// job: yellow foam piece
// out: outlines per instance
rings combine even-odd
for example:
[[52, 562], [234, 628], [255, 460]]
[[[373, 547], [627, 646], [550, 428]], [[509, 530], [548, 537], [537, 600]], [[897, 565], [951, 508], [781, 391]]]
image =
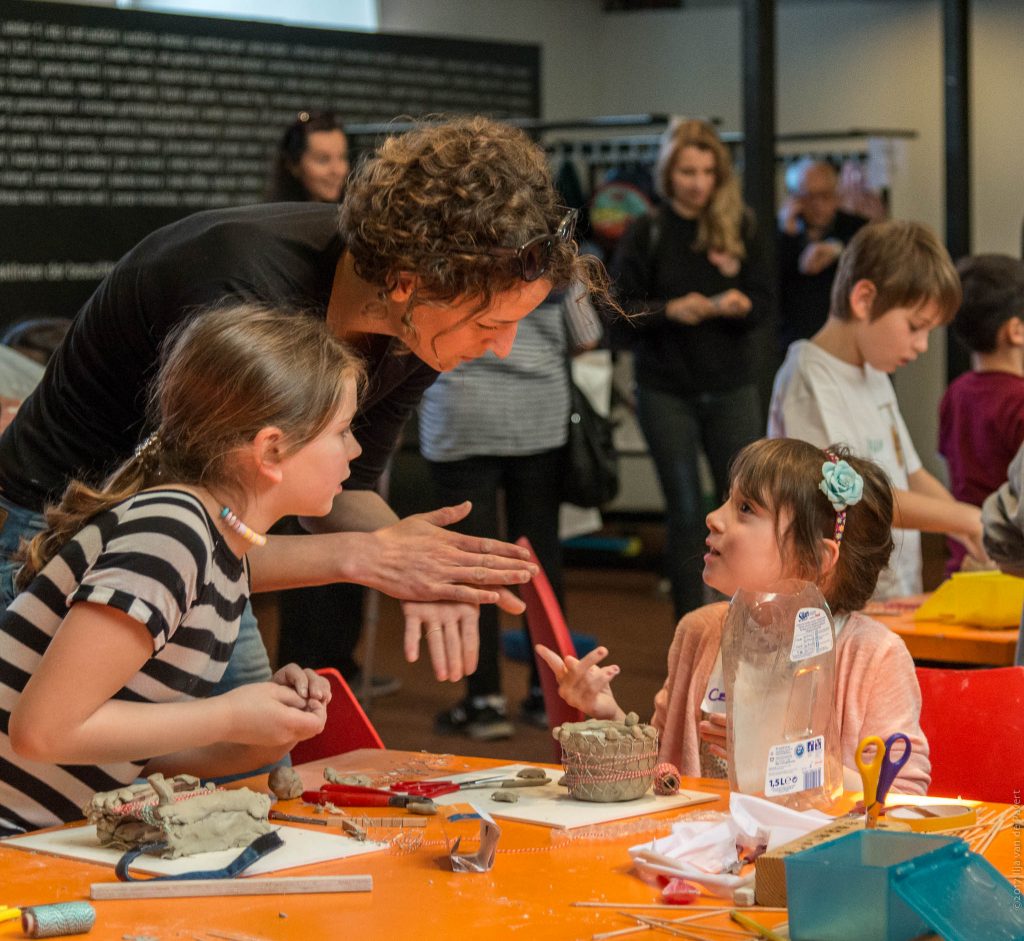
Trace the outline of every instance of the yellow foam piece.
[[968, 625], [988, 629], [1012, 628], [1019, 625], [1024, 604], [1024, 579], [997, 572], [985, 571], [981, 572], [959, 572], [943, 583], [932, 594], [914, 613], [914, 621], [936, 621], [944, 623]]

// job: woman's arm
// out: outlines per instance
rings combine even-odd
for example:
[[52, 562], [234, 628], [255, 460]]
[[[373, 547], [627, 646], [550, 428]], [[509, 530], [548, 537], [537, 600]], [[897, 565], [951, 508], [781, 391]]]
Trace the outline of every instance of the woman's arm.
[[66, 764], [95, 764], [136, 760], [232, 741], [237, 746], [257, 746], [256, 755], [262, 757], [268, 749], [279, 757], [296, 742], [316, 734], [323, 726], [323, 710], [306, 711], [307, 701], [291, 688], [274, 683], [252, 684], [210, 699], [160, 703], [141, 703], [111, 699], [128, 683], [153, 655], [153, 639], [143, 625], [118, 609], [82, 601], [72, 606], [12, 711], [9, 730], [12, 746], [18, 754], [35, 761]]
[[350, 581], [374, 588], [399, 599], [419, 601], [453, 601], [478, 604], [506, 602], [507, 597], [494, 587], [526, 582], [537, 572], [522, 548], [499, 540], [467, 536], [444, 528], [462, 519], [470, 510], [469, 503], [398, 519], [377, 494], [367, 491], [340, 494], [336, 502], [343, 501], [347, 520], [357, 520], [374, 531], [327, 532], [298, 536], [270, 536], [266, 545], [249, 551], [253, 592]]

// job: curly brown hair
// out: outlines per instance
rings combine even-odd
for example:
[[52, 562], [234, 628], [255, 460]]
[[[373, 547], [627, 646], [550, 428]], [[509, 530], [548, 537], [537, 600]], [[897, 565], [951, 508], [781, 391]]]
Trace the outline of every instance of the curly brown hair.
[[743, 239], [743, 229], [748, 213], [744, 204], [729, 152], [713, 126], [705, 120], [689, 119], [672, 123], [662, 138], [655, 173], [656, 185], [661, 194], [671, 200], [673, 193], [671, 173], [683, 148], [692, 147], [711, 153], [715, 161], [715, 189], [710, 201], [698, 219], [698, 231], [694, 249], [700, 252], [712, 250], [726, 252], [741, 260], [746, 257], [746, 249]]
[[[416, 274], [418, 283], [407, 310], [424, 300], [444, 303], [460, 298], [477, 298], [479, 311], [489, 306], [495, 295], [522, 285], [519, 267], [509, 255], [488, 255], [487, 249], [519, 247], [538, 235], [555, 232], [566, 211], [554, 188], [545, 154], [522, 130], [477, 115], [421, 124], [406, 133], [389, 137], [350, 176], [340, 215], [340, 232], [360, 278], [387, 291], [402, 271]], [[576, 243], [556, 241], [545, 277], [558, 290], [575, 280], [604, 302], [609, 302], [607, 275], [598, 259], [578, 255]]]
[[[870, 598], [892, 552], [893, 491], [887, 475], [875, 462], [852, 456], [844, 446], [834, 444], [823, 450], [799, 439], [762, 439], [743, 448], [735, 457], [731, 470], [731, 483], [742, 495], [767, 509], [776, 516], [776, 537], [783, 560], [796, 568], [801, 578], [818, 583], [833, 612], [857, 612]], [[823, 479], [822, 467], [832, 456], [845, 461], [864, 479], [862, 499], [849, 507], [836, 566], [823, 577], [821, 540], [834, 538], [837, 514], [819, 486]], [[778, 522], [784, 510], [792, 519], [784, 532]]]
[[285, 457], [320, 435], [344, 403], [347, 379], [354, 379], [358, 390], [364, 379], [363, 361], [328, 330], [322, 319], [245, 302], [237, 302], [196, 314], [165, 339], [159, 371], [149, 401], [151, 437], [98, 488], [72, 480], [58, 505], [46, 507], [46, 529], [18, 550], [23, 563], [15, 583], [22, 590], [90, 519], [144, 489], [159, 485], [183, 484], [219, 488], [234, 498], [246, 490], [233, 454], [266, 426], [277, 426], [286, 434]]

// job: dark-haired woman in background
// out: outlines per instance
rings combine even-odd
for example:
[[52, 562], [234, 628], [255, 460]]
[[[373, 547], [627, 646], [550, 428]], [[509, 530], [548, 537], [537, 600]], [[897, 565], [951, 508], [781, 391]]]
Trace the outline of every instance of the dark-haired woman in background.
[[[361, 698], [384, 695], [398, 690], [400, 683], [396, 678], [375, 676], [365, 681], [354, 655], [362, 633], [365, 587], [347, 582], [279, 591], [280, 636], [278, 658], [287, 663], [294, 654], [304, 658], [303, 662], [336, 667]], [[302, 111], [283, 133], [276, 152], [265, 196], [270, 202], [340, 202], [349, 171], [348, 142], [341, 123], [333, 112]], [[296, 518], [281, 520], [274, 531], [283, 534], [298, 534], [305, 532]]]
[[284, 133], [279, 143], [266, 193], [266, 200], [272, 202], [339, 202], [349, 173], [348, 141], [342, 125], [332, 112], [316, 112], [302, 111]]

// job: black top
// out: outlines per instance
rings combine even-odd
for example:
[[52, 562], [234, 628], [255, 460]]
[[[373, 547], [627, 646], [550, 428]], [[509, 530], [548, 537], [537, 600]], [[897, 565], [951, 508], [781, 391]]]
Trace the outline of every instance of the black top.
[[[33, 511], [59, 497], [71, 477], [95, 482], [129, 456], [145, 435], [145, 405], [149, 384], [156, 372], [161, 341], [177, 323], [228, 298], [271, 303], [324, 318], [342, 245], [337, 224], [338, 206], [311, 203], [267, 205], [201, 212], [151, 233], [115, 265], [80, 311], [39, 386], [25, 402], [0, 441], [0, 486], [7, 498]], [[345, 486], [350, 489], [373, 488], [409, 414], [438, 373], [413, 355], [396, 355], [403, 345], [382, 335], [367, 353], [368, 382], [353, 429], [363, 449]]]
[[[736, 277], [725, 276], [709, 259], [707, 253], [698, 253], [693, 247], [697, 234], [697, 221], [683, 218], [668, 207], [663, 207], [637, 221], [620, 241], [612, 267], [616, 292], [625, 310], [639, 315], [617, 328], [619, 333], [630, 337], [634, 355], [635, 378], [638, 385], [681, 395], [729, 391], [755, 382], [755, 361], [750, 332], [766, 320], [771, 304], [771, 281], [762, 240], [752, 216], [745, 221], [744, 242], [747, 254]], [[691, 327], [671, 320], [665, 314], [665, 302], [693, 291], [712, 297], [733, 287], [749, 296], [753, 309], [744, 317], [713, 317]]]
[[[784, 350], [795, 340], [809, 338], [824, 325], [829, 312], [831, 287], [837, 270], [838, 260], [814, 276], [802, 274], [798, 267], [800, 255], [809, 243], [806, 233], [802, 232], [795, 235], [780, 233], [778, 239], [778, 261], [780, 276], [780, 343]], [[820, 240], [837, 239], [845, 245], [869, 220], [838, 210], [831, 226]]]

